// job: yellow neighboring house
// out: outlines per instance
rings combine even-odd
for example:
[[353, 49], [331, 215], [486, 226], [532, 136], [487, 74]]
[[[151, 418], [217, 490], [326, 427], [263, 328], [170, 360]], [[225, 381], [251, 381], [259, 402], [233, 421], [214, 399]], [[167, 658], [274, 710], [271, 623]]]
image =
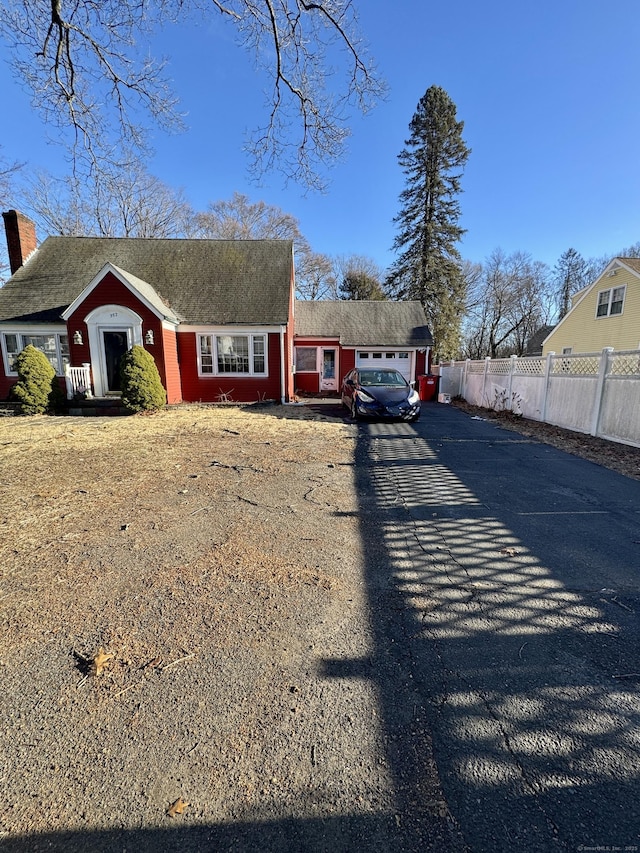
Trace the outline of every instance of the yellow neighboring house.
[[640, 258], [615, 258], [608, 265], [597, 280], [574, 295], [571, 308], [543, 342], [543, 356], [553, 351], [557, 354], [596, 353], [608, 346], [618, 351], [640, 349]]

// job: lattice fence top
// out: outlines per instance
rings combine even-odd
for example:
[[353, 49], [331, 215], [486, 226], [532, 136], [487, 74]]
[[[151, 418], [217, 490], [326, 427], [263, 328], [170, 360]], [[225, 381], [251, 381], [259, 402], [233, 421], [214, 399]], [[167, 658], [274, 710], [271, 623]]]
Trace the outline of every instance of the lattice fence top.
[[531, 358], [526, 358], [514, 360], [514, 375], [535, 376], [544, 375], [545, 369], [545, 359], [536, 357], [529, 357]]
[[637, 351], [619, 352], [610, 353], [607, 358], [607, 375], [619, 377], [635, 377], [640, 376], [640, 353]]
[[488, 374], [499, 375], [508, 375], [511, 370], [511, 359], [496, 359], [488, 362]]
[[[482, 359], [451, 362], [451, 367], [461, 368], [465, 365], [467, 375], [506, 375], [511, 374], [520, 376], [543, 377], [546, 371], [547, 357], [517, 357], [498, 359]], [[550, 371], [552, 376], [596, 377], [599, 373], [603, 352], [596, 353], [556, 355], [550, 355]], [[607, 362], [606, 376], [623, 378], [627, 377], [640, 378], [640, 350], [611, 352], [606, 354]]]
[[556, 356], [552, 358], [551, 371], [552, 375], [593, 376], [597, 376], [599, 372], [601, 353], [595, 354], [571, 355]]

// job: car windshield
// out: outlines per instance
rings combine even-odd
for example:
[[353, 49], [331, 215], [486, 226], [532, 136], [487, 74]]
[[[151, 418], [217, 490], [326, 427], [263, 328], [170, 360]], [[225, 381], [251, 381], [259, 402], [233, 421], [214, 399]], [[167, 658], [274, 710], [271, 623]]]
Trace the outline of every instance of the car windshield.
[[359, 375], [359, 382], [363, 386], [405, 387], [407, 383], [403, 376], [397, 370], [362, 370]]

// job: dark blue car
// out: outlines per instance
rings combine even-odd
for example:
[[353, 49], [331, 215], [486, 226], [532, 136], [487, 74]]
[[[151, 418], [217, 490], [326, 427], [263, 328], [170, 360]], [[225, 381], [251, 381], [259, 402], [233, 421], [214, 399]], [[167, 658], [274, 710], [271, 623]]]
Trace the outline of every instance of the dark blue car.
[[348, 373], [343, 380], [341, 394], [342, 403], [349, 411], [353, 419], [364, 418], [399, 419], [410, 421], [417, 421], [420, 415], [420, 401], [418, 393], [396, 369], [362, 369], [356, 368]]

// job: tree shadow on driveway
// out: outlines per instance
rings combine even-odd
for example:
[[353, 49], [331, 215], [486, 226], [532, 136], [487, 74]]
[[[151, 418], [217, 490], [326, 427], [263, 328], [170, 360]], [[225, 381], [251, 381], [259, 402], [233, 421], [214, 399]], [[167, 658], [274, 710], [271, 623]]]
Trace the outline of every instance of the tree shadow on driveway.
[[[635, 849], [640, 843], [640, 720], [638, 648], [639, 483], [443, 406], [433, 406], [418, 426], [373, 424], [361, 428], [357, 474], [376, 660], [372, 662], [389, 743], [399, 810], [411, 830], [406, 845], [416, 850], [444, 801], [451, 835], [445, 850], [463, 842], [473, 851]], [[438, 801], [431, 773], [437, 772], [445, 799]]]

